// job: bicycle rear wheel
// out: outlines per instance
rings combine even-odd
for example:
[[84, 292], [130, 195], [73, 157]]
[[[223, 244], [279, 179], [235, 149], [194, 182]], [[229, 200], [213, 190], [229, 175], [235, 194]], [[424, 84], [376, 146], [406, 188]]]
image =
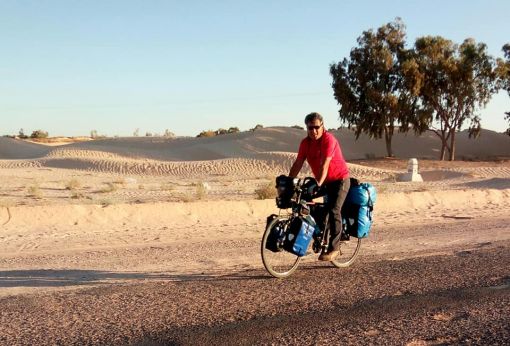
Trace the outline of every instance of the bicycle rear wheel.
[[340, 254], [331, 262], [335, 267], [340, 268], [348, 267], [354, 263], [360, 252], [361, 246], [361, 238], [357, 238], [351, 237], [350, 241], [342, 241], [340, 248]]
[[264, 233], [261, 244], [261, 255], [263, 264], [265, 268], [273, 277], [280, 278], [286, 277], [292, 274], [297, 268], [302, 257], [300, 257], [282, 249], [278, 252], [274, 252], [266, 248], [266, 244], [269, 236], [274, 227], [283, 227], [284, 234], [287, 234], [288, 228], [290, 223], [288, 217], [277, 217], [268, 225]]

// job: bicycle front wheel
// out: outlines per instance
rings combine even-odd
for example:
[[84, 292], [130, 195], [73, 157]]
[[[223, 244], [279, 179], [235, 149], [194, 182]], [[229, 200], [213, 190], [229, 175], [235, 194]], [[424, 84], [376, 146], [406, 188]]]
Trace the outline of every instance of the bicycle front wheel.
[[362, 238], [357, 238], [351, 237], [351, 240], [347, 241], [342, 241], [340, 247], [340, 254], [332, 261], [331, 261], [334, 266], [338, 268], [343, 268], [348, 267], [354, 263], [360, 252]]
[[290, 222], [288, 217], [277, 217], [268, 225], [264, 233], [261, 244], [261, 255], [263, 264], [268, 273], [277, 278], [283, 278], [292, 274], [297, 268], [302, 257], [300, 257], [282, 249], [276, 252], [267, 249], [266, 244], [271, 233], [275, 227], [282, 227], [285, 235], [287, 233]]

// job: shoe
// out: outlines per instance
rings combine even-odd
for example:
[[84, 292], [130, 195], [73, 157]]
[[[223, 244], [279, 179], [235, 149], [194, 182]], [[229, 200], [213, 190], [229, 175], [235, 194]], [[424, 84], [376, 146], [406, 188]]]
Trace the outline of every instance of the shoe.
[[348, 241], [350, 240], [350, 236], [344, 232], [342, 232], [341, 235], [340, 240], [343, 241]]
[[332, 250], [332, 251], [325, 253], [323, 251], [319, 257], [320, 262], [321, 261], [331, 261], [335, 259], [340, 253], [340, 251], [338, 250]]
[[318, 260], [321, 261], [327, 261], [327, 259], [325, 259], [327, 256], [327, 252], [323, 250], [320, 254]]

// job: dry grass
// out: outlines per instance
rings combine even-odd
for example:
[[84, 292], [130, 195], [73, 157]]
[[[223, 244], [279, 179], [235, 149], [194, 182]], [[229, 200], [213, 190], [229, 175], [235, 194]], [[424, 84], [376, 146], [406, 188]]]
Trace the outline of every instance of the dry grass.
[[276, 189], [273, 182], [272, 181], [268, 183], [263, 185], [259, 188], [255, 190], [256, 198], [262, 200], [267, 199], [271, 199], [276, 198]]
[[43, 196], [42, 192], [38, 183], [34, 183], [34, 184], [30, 186], [27, 188], [28, 194], [29, 197], [40, 198], [44, 197]]
[[65, 186], [66, 190], [70, 190], [73, 191], [77, 189], [81, 188], [81, 184], [78, 180], [74, 178], [67, 182]]
[[194, 199], [191, 194], [185, 194], [181, 196], [178, 200], [178, 201], [186, 203], [189, 203], [193, 201]]
[[99, 192], [104, 193], [110, 193], [114, 192], [118, 190], [118, 186], [113, 182], [107, 182], [103, 188], [99, 190]]
[[78, 191], [72, 191], [71, 196], [72, 199], [80, 199], [85, 197], [85, 196], [82, 192]]
[[163, 183], [160, 185], [160, 189], [163, 191], [173, 191], [174, 189], [174, 185], [170, 183]]
[[127, 183], [127, 181], [125, 177], [120, 177], [114, 181], [112, 182], [115, 184], [125, 186]]
[[203, 199], [204, 199], [208, 192], [206, 185], [203, 183], [201, 182], [196, 185], [196, 192], [195, 190], [196, 199], [200, 200]]
[[110, 199], [102, 199], [98, 201], [101, 206], [106, 207], [114, 204], [114, 201]]

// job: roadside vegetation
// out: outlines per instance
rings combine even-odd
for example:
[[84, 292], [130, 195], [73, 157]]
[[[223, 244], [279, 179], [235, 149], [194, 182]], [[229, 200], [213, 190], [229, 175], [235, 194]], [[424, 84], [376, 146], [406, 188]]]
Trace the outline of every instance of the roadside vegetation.
[[[459, 44], [440, 36], [428, 36], [418, 37], [411, 48], [407, 45], [405, 26], [402, 20], [398, 18], [393, 22], [387, 23], [376, 30], [372, 29], [363, 32], [357, 39], [357, 46], [351, 49], [349, 56], [330, 66], [334, 96], [340, 106], [339, 117], [343, 125], [354, 130], [357, 138], [363, 133], [375, 138], [384, 138], [388, 157], [393, 157], [392, 140], [395, 131], [402, 132], [413, 131], [416, 135], [431, 130], [441, 141], [440, 159], [455, 160], [455, 145], [456, 133], [467, 124], [470, 137], [478, 138], [482, 127], [482, 120], [478, 112], [486, 107], [492, 96], [502, 89], [510, 91], [510, 43], [503, 47], [505, 59], [496, 59], [488, 54], [487, 44], [468, 38]], [[505, 117], [510, 122], [510, 114], [506, 112]]]
[[271, 181], [266, 184], [261, 185], [258, 189], [255, 190], [255, 194], [257, 198], [257, 199], [261, 200], [268, 199], [272, 199], [276, 198], [276, 190], [275, 185], [273, 181]]

